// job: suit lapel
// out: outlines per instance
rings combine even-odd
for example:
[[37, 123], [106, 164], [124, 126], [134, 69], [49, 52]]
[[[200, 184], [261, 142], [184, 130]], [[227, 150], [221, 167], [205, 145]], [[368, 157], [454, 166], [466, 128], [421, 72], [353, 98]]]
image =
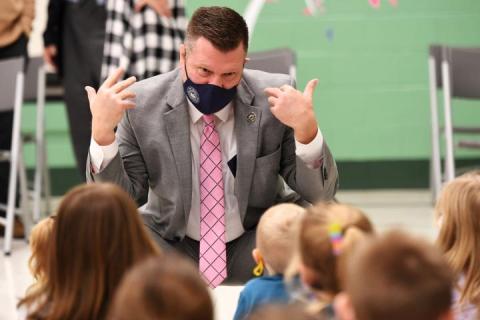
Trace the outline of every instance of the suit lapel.
[[183, 199], [186, 220], [187, 222], [191, 206], [192, 182], [192, 167], [190, 133], [190, 127], [189, 123], [190, 119], [187, 103], [184, 95], [182, 81], [179, 72], [175, 83], [172, 84], [167, 96], [167, 103], [172, 109], [163, 115], [166, 125], [167, 133], [175, 163], [178, 176], [180, 180], [180, 188], [179, 192]]
[[253, 93], [243, 79], [238, 88], [237, 98], [235, 102], [235, 132], [237, 143], [237, 172], [235, 182], [235, 195], [237, 196], [240, 214], [243, 221], [245, 216], [254, 170], [257, 151], [259, 126], [261, 121], [261, 109], [252, 105], [254, 97]]

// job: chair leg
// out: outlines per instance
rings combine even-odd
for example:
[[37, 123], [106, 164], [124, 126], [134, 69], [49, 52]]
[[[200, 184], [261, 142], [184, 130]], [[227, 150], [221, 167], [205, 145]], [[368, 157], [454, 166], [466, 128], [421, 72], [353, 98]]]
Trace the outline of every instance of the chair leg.
[[430, 172], [431, 178], [432, 202], [435, 203], [441, 189], [441, 167], [440, 142], [438, 117], [438, 104], [436, 84], [436, 72], [435, 59], [431, 56], [428, 61], [429, 67], [429, 78], [431, 122], [431, 135], [432, 151], [430, 164], [431, 170]]
[[34, 221], [38, 222], [41, 217], [42, 186], [44, 186], [45, 172], [46, 163], [44, 130], [45, 128], [45, 117], [44, 113], [45, 109], [45, 70], [43, 66], [38, 69], [37, 103], [36, 126], [36, 162], [34, 182], [34, 193], [33, 216]]
[[23, 157], [23, 146], [20, 141], [19, 151], [18, 164], [18, 173], [20, 189], [20, 204], [21, 220], [24, 226], [24, 236], [26, 241], [28, 241], [29, 236], [31, 228], [33, 227], [32, 210], [30, 195], [28, 187], [28, 182], [26, 168]]
[[451, 97], [450, 74], [449, 65], [446, 61], [442, 61], [442, 77], [444, 97], [444, 106], [445, 128], [445, 141], [446, 145], [445, 166], [445, 181], [447, 182], [452, 181], [455, 177], [454, 149], [453, 137], [451, 103]]
[[[47, 215], [51, 215], [51, 190], [50, 177], [50, 173], [48, 167], [48, 162], [46, 152], [46, 150], [44, 150], [43, 155], [44, 156], [43, 163], [43, 180], [42, 178], [43, 184], [43, 194], [45, 201], [45, 211]], [[46, 149], [45, 144], [44, 147]]]
[[17, 186], [18, 160], [19, 156], [20, 140], [21, 116], [21, 112], [23, 97], [23, 92], [24, 76], [21, 71], [16, 78], [15, 103], [14, 112], [12, 140], [11, 148], [9, 186], [9, 190], [7, 203], [6, 220], [4, 244], [4, 251], [5, 255], [10, 255], [13, 236], [13, 229], [15, 210], [16, 190]]

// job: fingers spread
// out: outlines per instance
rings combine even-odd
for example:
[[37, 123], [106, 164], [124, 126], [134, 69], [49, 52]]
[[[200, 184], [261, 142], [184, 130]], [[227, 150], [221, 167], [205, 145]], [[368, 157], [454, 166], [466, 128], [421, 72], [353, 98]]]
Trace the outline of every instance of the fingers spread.
[[115, 84], [112, 88], [113, 92], [118, 93], [130, 86], [134, 83], [136, 82], [136, 78], [132, 76], [132, 77], [129, 78], [125, 80], [119, 82]]
[[90, 103], [93, 103], [93, 101], [96, 95], [96, 93], [95, 89], [89, 86], [86, 86], [85, 89], [86, 90], [88, 99]]
[[134, 92], [126, 90], [122, 91], [118, 94], [120, 98], [120, 99], [124, 100], [129, 99], [133, 99], [137, 96], [136, 95]]
[[110, 88], [120, 80], [124, 72], [123, 68], [119, 67], [107, 78], [101, 87], [106, 88]]
[[136, 106], [135, 102], [127, 100], [121, 102], [121, 106], [125, 109], [132, 109], [136, 107]]

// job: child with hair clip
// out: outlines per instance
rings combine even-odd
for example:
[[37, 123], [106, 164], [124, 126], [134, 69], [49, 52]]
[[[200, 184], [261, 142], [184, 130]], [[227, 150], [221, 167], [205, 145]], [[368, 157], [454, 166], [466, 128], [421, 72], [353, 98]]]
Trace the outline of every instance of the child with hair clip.
[[450, 266], [455, 273], [457, 280], [453, 296], [453, 309], [456, 319], [478, 319], [480, 315], [478, 311], [480, 304], [480, 171], [474, 171], [461, 176], [452, 181], [445, 186], [438, 200], [435, 211], [440, 230], [436, 242]]
[[287, 303], [289, 298], [283, 278], [283, 275], [289, 263], [294, 251], [295, 226], [300, 220], [301, 215], [304, 213], [305, 209], [295, 204], [286, 203], [274, 206], [267, 210], [262, 216], [257, 227], [256, 238], [256, 248], [253, 250], [252, 255], [258, 266], [253, 271], [255, 276], [261, 276], [266, 270], [266, 275], [252, 280], [248, 281], [244, 288], [240, 294], [236, 311], [234, 316], [234, 320], [240, 320], [244, 319], [252, 312], [261, 305], [275, 303]]
[[[346, 261], [356, 245], [370, 234], [374, 234], [374, 229], [368, 218], [361, 210], [347, 205], [332, 203], [322, 203], [308, 209], [300, 224], [298, 233], [296, 257], [288, 268], [287, 277], [293, 299], [303, 301], [310, 312], [326, 319], [335, 319], [332, 304], [335, 295], [339, 293], [343, 286], [342, 282]], [[300, 277], [300, 285], [295, 277], [298, 273]]]

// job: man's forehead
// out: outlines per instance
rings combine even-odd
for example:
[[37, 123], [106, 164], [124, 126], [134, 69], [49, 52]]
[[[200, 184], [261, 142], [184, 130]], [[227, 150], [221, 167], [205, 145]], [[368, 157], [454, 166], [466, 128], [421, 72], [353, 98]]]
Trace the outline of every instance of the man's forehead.
[[223, 52], [212, 47], [205, 48], [201, 48], [201, 46], [196, 46], [194, 49], [187, 53], [187, 59], [189, 59], [190, 63], [210, 69], [214, 69], [223, 72], [229, 72], [236, 71], [242, 68], [245, 62], [246, 55], [243, 50], [234, 49], [233, 51]]

